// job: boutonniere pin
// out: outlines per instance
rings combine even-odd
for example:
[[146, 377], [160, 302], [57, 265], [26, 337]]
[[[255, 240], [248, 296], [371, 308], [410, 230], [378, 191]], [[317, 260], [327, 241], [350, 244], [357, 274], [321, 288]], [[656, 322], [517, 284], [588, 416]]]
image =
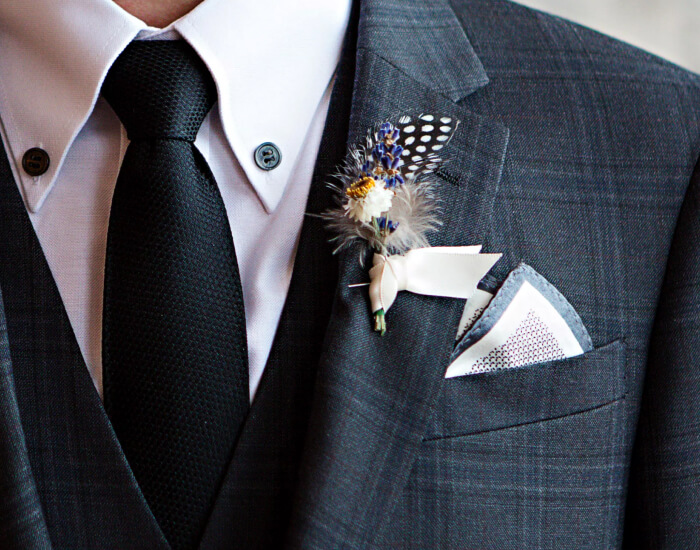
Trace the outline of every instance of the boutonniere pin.
[[435, 170], [442, 162], [439, 151], [446, 147], [460, 122], [450, 117], [425, 114], [417, 116], [401, 116], [397, 122], [385, 122], [369, 130], [364, 143], [352, 148], [335, 177], [340, 184], [329, 184], [336, 192], [337, 207], [322, 214], [329, 229], [335, 234], [332, 240], [336, 245], [336, 253], [359, 241], [363, 244], [360, 256], [361, 263], [368, 248], [374, 251], [373, 266], [370, 270], [369, 290], [375, 329], [383, 335], [387, 330], [386, 313], [401, 290], [430, 295], [469, 298], [478, 282], [499, 258], [501, 254], [479, 254], [481, 246], [429, 248], [427, 235], [441, 226], [435, 191], [437, 185], [433, 177]]

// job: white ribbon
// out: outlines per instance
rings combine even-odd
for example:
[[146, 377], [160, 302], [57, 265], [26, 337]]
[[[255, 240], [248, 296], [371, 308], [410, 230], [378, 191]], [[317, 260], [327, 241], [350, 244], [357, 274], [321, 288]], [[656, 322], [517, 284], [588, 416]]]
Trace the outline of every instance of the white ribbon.
[[411, 250], [404, 255], [385, 256], [375, 253], [373, 260], [373, 266], [370, 270], [371, 281], [369, 291], [373, 314], [381, 310], [386, 313], [394, 302], [398, 293], [403, 290], [419, 294], [437, 296], [468, 299], [472, 296], [479, 282], [503, 254], [480, 254], [481, 245], [457, 247], [430, 247]]

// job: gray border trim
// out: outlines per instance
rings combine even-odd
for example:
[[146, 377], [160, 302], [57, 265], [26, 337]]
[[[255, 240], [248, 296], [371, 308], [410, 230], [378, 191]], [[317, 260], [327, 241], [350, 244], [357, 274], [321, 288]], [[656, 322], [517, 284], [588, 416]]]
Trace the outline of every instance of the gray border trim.
[[456, 345], [452, 355], [452, 361], [487, 334], [500, 318], [519, 290], [524, 282], [528, 282], [538, 290], [553, 306], [567, 323], [583, 349], [584, 353], [593, 349], [593, 343], [580, 317], [573, 307], [559, 291], [541, 275], [531, 267], [521, 262], [508, 276], [500, 289], [483, 312], [481, 316]]

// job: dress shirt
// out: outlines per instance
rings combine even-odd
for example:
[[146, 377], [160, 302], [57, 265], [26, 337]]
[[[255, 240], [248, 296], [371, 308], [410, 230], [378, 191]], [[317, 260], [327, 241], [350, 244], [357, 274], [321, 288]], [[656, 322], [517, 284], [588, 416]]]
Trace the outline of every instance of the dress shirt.
[[[201, 56], [216, 82], [219, 99], [202, 126], [195, 143], [211, 167], [226, 206], [237, 255], [245, 303], [250, 373], [250, 394], [252, 400], [265, 367], [289, 287], [308, 191], [325, 121], [332, 83], [349, 17], [351, 0], [315, 0], [251, 2], [240, 0], [207, 0], [165, 29], [153, 29], [108, 0], [3, 0], [0, 4], [0, 118], [3, 142], [18, 184], [95, 386], [102, 391], [101, 354], [102, 300], [106, 238], [112, 194], [128, 139], [120, 121], [100, 94], [101, 84], [113, 62], [132, 39], [186, 39]], [[51, 160], [47, 173], [34, 178], [22, 170], [22, 156], [33, 146], [46, 150]], [[255, 165], [254, 152], [258, 145], [269, 140], [281, 149], [282, 160], [277, 168], [266, 172]]]

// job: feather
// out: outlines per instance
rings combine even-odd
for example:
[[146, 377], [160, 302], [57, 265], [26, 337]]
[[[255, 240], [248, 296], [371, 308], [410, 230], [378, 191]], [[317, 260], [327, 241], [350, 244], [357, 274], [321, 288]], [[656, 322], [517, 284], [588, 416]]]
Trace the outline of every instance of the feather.
[[[327, 229], [335, 234], [331, 239], [337, 253], [359, 241], [363, 243], [363, 252], [369, 248], [384, 255], [407, 253], [411, 249], [428, 246], [427, 235], [439, 227], [438, 205], [434, 193], [435, 183], [430, 177], [442, 160], [438, 153], [452, 138], [460, 121], [448, 117], [423, 114], [416, 116], [401, 115], [396, 124], [385, 122], [369, 130], [363, 143], [352, 148], [334, 176], [337, 182], [327, 184], [334, 190], [337, 207], [325, 212], [320, 216], [326, 221]], [[364, 178], [373, 178], [379, 184], [395, 192], [388, 211], [379, 218], [373, 218], [370, 223], [361, 222], [347, 215], [345, 206], [348, 202], [347, 190], [352, 184]], [[366, 257], [362, 252], [359, 259]]]

